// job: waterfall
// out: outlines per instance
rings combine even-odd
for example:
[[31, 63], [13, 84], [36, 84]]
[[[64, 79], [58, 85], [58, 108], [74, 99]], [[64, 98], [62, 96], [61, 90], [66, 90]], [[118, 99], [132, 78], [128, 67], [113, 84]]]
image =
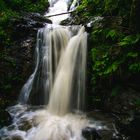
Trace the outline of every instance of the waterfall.
[[[39, 30], [37, 36], [36, 55], [36, 64], [35, 69], [33, 73], [24, 85], [21, 91], [19, 98], [19, 103], [23, 104], [42, 105], [47, 105], [48, 110], [52, 113], [59, 115], [63, 115], [74, 110], [84, 110], [85, 102], [85, 82], [86, 54], [87, 38], [87, 34], [85, 31], [84, 27], [80, 26], [76, 26], [66, 27], [58, 25], [60, 21], [66, 19], [69, 15], [61, 15], [57, 17], [50, 17], [53, 23], [52, 25], [47, 24], [45, 27]], [[50, 5], [49, 12], [45, 16], [57, 14], [62, 12], [62, 13], [67, 11], [68, 7], [69, 0], [50, 0]], [[77, 2], [74, 0], [72, 6]]]
[[[87, 35], [85, 31], [84, 32], [84, 27], [82, 27], [76, 36], [72, 37], [69, 42], [64, 52], [61, 56], [60, 59], [58, 67], [56, 71], [56, 76], [54, 82], [53, 88], [51, 94], [50, 100], [49, 101], [48, 110], [58, 115], [59, 114], [63, 115], [69, 112], [72, 104], [76, 101], [77, 104], [75, 108], [78, 109], [82, 109], [84, 102], [84, 101], [80, 99], [83, 99], [85, 91], [85, 72], [86, 60], [85, 62], [86, 54], [86, 45]], [[75, 99], [75, 101], [74, 101], [70, 99]], [[75, 81], [76, 79], [76, 83]]]
[[[65, 50], [67, 46], [69, 40], [71, 40], [70, 38], [77, 34], [77, 33], [80, 28], [80, 26], [67, 27], [63, 27], [58, 25], [61, 21], [67, 18], [68, 18], [69, 14], [65, 14], [67, 15], [60, 15], [57, 17], [50, 17], [50, 21], [51, 19], [53, 23], [53, 25], [47, 25], [42, 29], [39, 30], [37, 36], [37, 41], [35, 57], [36, 64], [34, 72], [31, 75], [27, 81], [24, 85], [21, 91], [18, 102], [22, 104], [28, 104], [37, 105], [48, 104], [51, 92], [53, 86], [53, 82], [55, 78], [55, 73], [57, 70], [57, 66], [59, 62], [59, 59]], [[46, 13], [45, 16], [53, 15], [55, 14], [67, 12], [68, 6], [69, 3], [72, 2], [71, 6], [74, 7], [76, 0], [73, 1], [69, 0], [49, 0], [50, 4], [49, 12]], [[79, 91], [83, 96], [83, 89], [80, 92], [80, 89], [81, 88], [76, 88], [75, 90], [76, 92], [76, 89], [78, 94], [74, 97], [78, 98], [78, 103], [74, 103], [79, 105], [78, 109], [83, 108], [80, 102], [80, 98], [82, 98], [83, 101], [83, 97], [81, 97]], [[77, 81], [76, 86], [81, 85], [81, 80]], [[79, 71], [79, 76], [81, 75], [80, 74], [82, 70]], [[77, 63], [78, 64], [80, 69], [81, 69], [79, 64]], [[78, 77], [74, 79], [77, 80]], [[82, 88], [86, 86], [83, 85]], [[77, 39], [81, 39], [79, 38], [77, 37]], [[85, 43], [85, 47], [86, 49], [86, 45]], [[81, 46], [81, 50], [83, 49]], [[75, 71], [78, 71], [78, 67], [77, 70]], [[83, 62], [85, 62], [84, 59]], [[84, 67], [81, 68], [84, 69]], [[86, 36], [85, 39], [86, 41]]]
[[28, 103], [35, 104], [45, 104], [47, 105], [49, 101], [48, 109], [52, 112], [54, 112], [57, 114], [64, 114], [74, 109], [83, 110], [84, 108], [85, 79], [86, 57], [86, 46], [87, 34], [84, 30], [84, 27], [77, 26], [73, 28], [69, 27], [46, 25], [45, 28], [38, 31], [37, 39], [36, 52], [36, 65], [35, 69], [33, 73], [29, 78], [23, 87], [19, 98], [19, 102], [24, 104]]

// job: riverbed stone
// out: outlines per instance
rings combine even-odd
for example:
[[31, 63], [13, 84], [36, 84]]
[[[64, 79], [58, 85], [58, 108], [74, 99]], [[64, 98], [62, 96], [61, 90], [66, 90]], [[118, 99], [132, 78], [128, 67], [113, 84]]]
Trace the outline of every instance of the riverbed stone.
[[82, 130], [82, 133], [83, 137], [87, 139], [88, 140], [92, 140], [101, 139], [101, 137], [98, 131], [94, 128], [86, 127], [86, 128]]
[[23, 138], [21, 136], [15, 135], [11, 137], [11, 140], [23, 140]]

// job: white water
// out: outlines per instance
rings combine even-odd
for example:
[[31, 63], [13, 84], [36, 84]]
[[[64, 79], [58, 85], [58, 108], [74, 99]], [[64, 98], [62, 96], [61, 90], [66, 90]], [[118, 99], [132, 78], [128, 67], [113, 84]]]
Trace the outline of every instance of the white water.
[[[8, 111], [11, 115], [13, 119], [13, 124], [8, 127], [4, 127], [0, 132], [0, 139], [5, 140], [8, 138], [12, 140], [17, 137], [24, 140], [84, 140], [82, 134], [82, 130], [87, 127], [91, 125], [89, 121], [84, 114], [71, 113], [75, 110], [81, 111], [84, 110], [85, 102], [85, 83], [86, 75], [85, 77], [86, 61], [87, 33], [85, 31], [84, 27], [78, 26], [69, 27], [65, 27], [57, 25], [47, 25], [44, 28], [39, 30], [37, 35], [36, 58], [36, 64], [35, 69], [33, 73], [29, 78], [23, 87], [19, 99], [19, 104], [8, 109]], [[51, 6], [47, 15], [55, 14], [59, 12], [61, 13], [67, 11], [68, 0], [54, 0], [49, 2]], [[50, 18], [53, 22], [53, 23], [58, 24], [60, 21], [66, 19], [68, 15], [61, 16]], [[31, 104], [46, 104], [38, 109], [28, 106], [28, 102]], [[96, 122], [91, 126], [97, 128]]]
[[3, 140], [17, 140], [15, 139], [24, 140], [85, 140], [85, 139], [82, 135], [82, 130], [86, 127], [91, 127], [96, 129], [97, 130], [107, 129], [105, 125], [101, 124], [101, 122], [92, 120], [92, 124], [89, 119], [87, 119], [86, 115], [69, 113], [64, 116], [61, 116], [53, 115], [47, 111], [47, 110], [40, 107], [41, 108], [36, 109], [21, 105], [17, 105], [12, 107], [8, 108], [8, 112], [10, 113], [13, 118], [13, 124], [0, 130], [0, 139]]
[[[54, 83], [53, 90], [52, 88], [51, 96], [49, 101], [48, 110], [52, 113], [54, 113], [58, 115], [64, 115], [69, 112], [70, 112], [70, 109], [73, 102], [71, 102], [72, 94], [74, 94], [78, 96], [74, 96], [77, 104], [76, 109], [81, 109], [80, 106], [80, 104], [84, 104], [84, 101], [80, 100], [80, 96], [81, 97], [83, 98], [85, 91], [85, 79], [86, 53], [86, 48], [87, 44], [86, 42], [87, 38], [87, 34], [84, 30], [84, 27], [82, 27], [76, 36], [72, 37], [69, 42], [65, 50], [60, 59], [60, 61], [57, 69], [56, 76]], [[78, 80], [76, 84], [74, 80]], [[80, 70], [80, 71], [78, 70], [79, 68]], [[74, 86], [74, 91], [73, 89]], [[77, 66], [78, 64], [78, 68]], [[80, 76], [79, 74], [80, 72]]]
[[[68, 4], [69, 0], [49, 0], [50, 2], [50, 6], [48, 14], [47, 12], [45, 16], [48, 16], [58, 14], [67, 12], [68, 6]], [[58, 24], [63, 20], [67, 18], [68, 18], [69, 15], [67, 14], [63, 14], [65, 15], [60, 15], [59, 17], [53, 16], [55, 17], [50, 17], [50, 20], [52, 20], [53, 24]]]

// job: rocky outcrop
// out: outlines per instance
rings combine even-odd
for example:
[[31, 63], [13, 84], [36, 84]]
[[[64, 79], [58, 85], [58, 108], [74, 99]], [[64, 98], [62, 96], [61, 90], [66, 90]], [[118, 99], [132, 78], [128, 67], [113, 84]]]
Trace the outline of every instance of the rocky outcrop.
[[51, 20], [47, 19], [43, 16], [38, 13], [27, 13], [25, 16], [14, 19], [11, 19], [10, 27], [9, 27], [12, 31], [12, 36], [14, 41], [21, 40], [22, 40], [29, 37], [29, 36], [33, 37], [36, 36], [36, 33], [38, 29], [44, 27], [46, 23], [52, 24], [50, 23], [52, 23]]
[[[1, 50], [0, 59], [0, 74], [1, 72], [0, 79], [1, 79], [0, 84], [0, 102], [1, 100], [0, 107], [0, 113], [4, 111], [6, 107], [15, 104], [17, 100], [20, 91], [23, 85], [29, 76], [32, 72], [34, 68], [34, 51], [36, 44], [36, 37], [38, 29], [44, 27], [47, 23], [51, 24], [52, 22], [48, 19], [38, 13], [27, 13], [20, 17], [12, 19], [11, 19], [7, 30], [12, 39], [12, 43], [10, 45], [5, 47], [5, 49]], [[1, 126], [3, 123], [6, 124], [4, 118], [8, 118], [7, 114], [5, 117], [0, 118], [3, 122], [1, 122]]]

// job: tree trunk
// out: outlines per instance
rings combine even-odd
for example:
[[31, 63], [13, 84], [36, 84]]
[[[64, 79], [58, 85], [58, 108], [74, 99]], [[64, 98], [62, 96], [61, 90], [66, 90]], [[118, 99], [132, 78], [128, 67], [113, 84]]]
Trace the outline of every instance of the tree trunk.
[[131, 8], [130, 15], [130, 19], [129, 26], [130, 24], [130, 29], [135, 32], [140, 32], [140, 0], [132, 0]]

